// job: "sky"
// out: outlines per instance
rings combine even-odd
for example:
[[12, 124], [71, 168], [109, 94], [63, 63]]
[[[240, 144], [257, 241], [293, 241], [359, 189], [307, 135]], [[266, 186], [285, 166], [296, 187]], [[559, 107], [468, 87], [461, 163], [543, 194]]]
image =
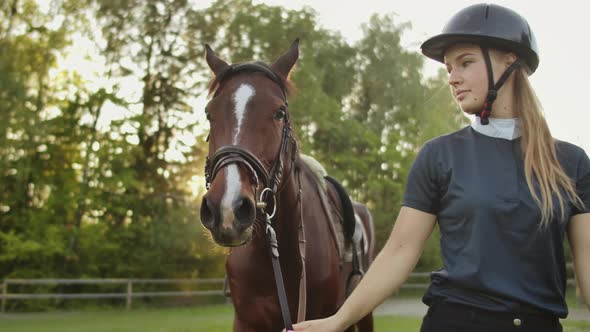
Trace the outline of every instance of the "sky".
[[[526, 18], [536, 37], [540, 55], [540, 67], [531, 77], [531, 81], [543, 105], [548, 123], [554, 137], [582, 146], [590, 155], [590, 100], [583, 98], [590, 95], [590, 66], [583, 62], [590, 54], [590, 43], [588, 43], [590, 1], [580, 0], [571, 0], [549, 1], [514, 0], [510, 1], [488, 1], [513, 9]], [[410, 22], [413, 28], [402, 38], [402, 46], [419, 53], [419, 45], [430, 36], [440, 33], [445, 23], [454, 13], [471, 4], [479, 3], [482, 1], [450, 0], [429, 1], [423, 0], [374, 0], [352, 1], [318, 0], [257, 0], [253, 2], [280, 6], [293, 9], [301, 9], [304, 5], [313, 8], [318, 14], [320, 24], [328, 29], [340, 32], [349, 43], [353, 43], [362, 38], [361, 24], [368, 21], [373, 13], [394, 13], [399, 22]], [[441, 65], [434, 61], [427, 59], [425, 67], [425, 75], [433, 75]]]

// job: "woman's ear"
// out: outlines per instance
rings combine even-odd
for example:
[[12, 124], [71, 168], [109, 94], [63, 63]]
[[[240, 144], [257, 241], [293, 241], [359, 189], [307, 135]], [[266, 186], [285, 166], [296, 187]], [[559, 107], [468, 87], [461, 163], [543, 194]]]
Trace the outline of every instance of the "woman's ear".
[[509, 65], [516, 61], [518, 58], [515, 53], [510, 52], [506, 52], [504, 56], [505, 62], [508, 66]]

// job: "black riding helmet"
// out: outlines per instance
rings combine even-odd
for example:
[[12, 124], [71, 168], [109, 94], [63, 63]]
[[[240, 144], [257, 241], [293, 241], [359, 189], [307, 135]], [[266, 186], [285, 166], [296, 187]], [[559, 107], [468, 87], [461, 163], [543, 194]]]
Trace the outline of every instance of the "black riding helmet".
[[[481, 116], [482, 124], [487, 124], [491, 106], [497, 95], [498, 90], [513, 70], [522, 64], [530, 75], [537, 69], [539, 62], [538, 50], [534, 35], [527, 21], [513, 10], [494, 4], [476, 4], [463, 9], [454, 15], [444, 27], [442, 33], [427, 40], [421, 45], [422, 54], [444, 64], [444, 54], [447, 48], [458, 43], [470, 43], [479, 45], [482, 49], [488, 73], [489, 89], [484, 109], [476, 115]], [[492, 48], [515, 53], [520, 58], [505, 71], [495, 85], [493, 81], [493, 74], [489, 57], [488, 48]]]

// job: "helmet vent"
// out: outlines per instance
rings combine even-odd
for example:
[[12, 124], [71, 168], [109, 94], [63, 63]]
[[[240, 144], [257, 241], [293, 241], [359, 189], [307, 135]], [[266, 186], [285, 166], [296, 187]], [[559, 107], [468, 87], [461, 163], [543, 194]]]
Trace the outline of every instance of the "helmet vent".
[[485, 18], [486, 19], [488, 19], [490, 7], [489, 4], [487, 7], [486, 5]]

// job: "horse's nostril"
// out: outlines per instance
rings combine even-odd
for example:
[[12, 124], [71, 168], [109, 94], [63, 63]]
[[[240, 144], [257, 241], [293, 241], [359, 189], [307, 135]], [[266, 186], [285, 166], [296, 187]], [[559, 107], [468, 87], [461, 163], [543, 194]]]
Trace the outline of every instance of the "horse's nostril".
[[213, 211], [211, 209], [210, 204], [206, 198], [203, 198], [201, 205], [200, 212], [201, 221], [206, 228], [211, 229], [214, 227], [215, 223], [215, 215]]
[[254, 222], [255, 216], [255, 211], [254, 204], [249, 198], [244, 198], [240, 200], [240, 203], [234, 209], [234, 214], [237, 221], [241, 224], [250, 224]]

